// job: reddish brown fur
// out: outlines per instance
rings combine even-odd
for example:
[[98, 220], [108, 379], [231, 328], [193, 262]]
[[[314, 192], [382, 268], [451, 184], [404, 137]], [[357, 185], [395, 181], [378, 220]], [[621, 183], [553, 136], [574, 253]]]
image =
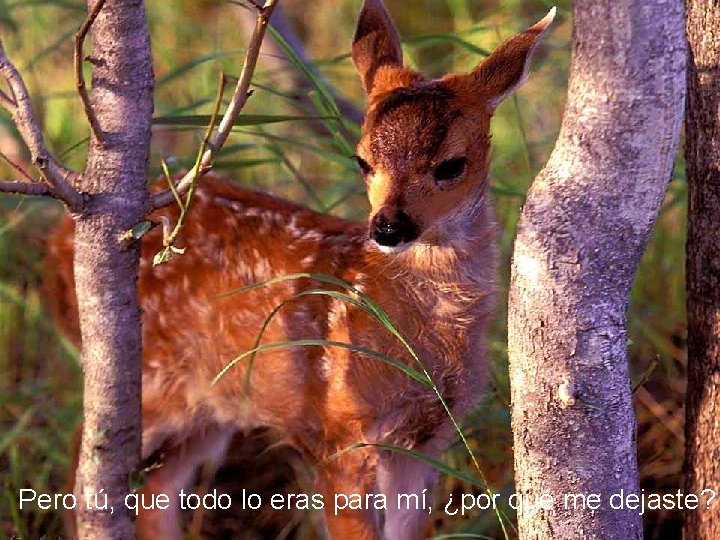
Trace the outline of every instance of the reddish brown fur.
[[[354, 46], [354, 59], [371, 94], [369, 110], [358, 152], [375, 170], [367, 179], [373, 214], [386, 205], [397, 205], [415, 219], [422, 230], [418, 240], [404, 249], [386, 253], [368, 240], [366, 226], [315, 212], [272, 196], [245, 190], [216, 177], [204, 177], [182, 237], [187, 253], [153, 269], [151, 259], [162, 247], [160, 230], [153, 230], [144, 237], [139, 289], [143, 313], [143, 456], [147, 456], [168, 441], [178, 449], [148, 480], [145, 492], [174, 492], [185, 486], [197, 466], [209, 459], [220, 460], [233, 431], [263, 424], [281, 430], [318, 471], [318, 490], [325, 496], [327, 528], [332, 539], [379, 539], [382, 534], [374, 511], [332, 512], [333, 493], [387, 493], [391, 509], [397, 492], [419, 493], [434, 482], [433, 470], [418, 462], [367, 447], [327, 460], [337, 452], [359, 441], [389, 443], [438, 456], [453, 436], [449, 420], [433, 391], [384, 363], [341, 348], [327, 347], [280, 349], [258, 355], [251, 373], [249, 395], [244, 388], [247, 363], [239, 363], [212, 387], [210, 382], [234, 357], [252, 348], [260, 327], [271, 309], [299, 292], [328, 286], [308, 280], [289, 281], [236, 295], [221, 296], [245, 285], [301, 271], [339, 276], [377, 301], [414, 346], [455, 414], [462, 414], [479, 394], [485, 371], [484, 338], [492, 310], [496, 261], [492, 213], [487, 197], [488, 132], [493, 99], [512, 85], [495, 81], [479, 88], [475, 73], [430, 82], [397, 64], [398, 38], [380, 0], [367, 0], [358, 36], [383, 35], [370, 46]], [[398, 340], [359, 308], [324, 296], [304, 296], [285, 305], [267, 329], [262, 343], [311, 338], [353, 343], [414, 364]], [[73, 336], [78, 337], [71, 270], [73, 221], [67, 217], [54, 234], [47, 262], [55, 277], [47, 284], [54, 312]], [[137, 528], [141, 539], [179, 538], [181, 533], [174, 512], [141, 512]], [[386, 511], [385, 536], [395, 540], [414, 538], [422, 532], [423, 512]], [[432, 170], [441, 160], [466, 155], [468, 164], [462, 178], [440, 188], [433, 182]], [[534, 40], [520, 39], [514, 58], [503, 51], [503, 61], [521, 77]], [[177, 210], [168, 208], [153, 215], [177, 220]]]

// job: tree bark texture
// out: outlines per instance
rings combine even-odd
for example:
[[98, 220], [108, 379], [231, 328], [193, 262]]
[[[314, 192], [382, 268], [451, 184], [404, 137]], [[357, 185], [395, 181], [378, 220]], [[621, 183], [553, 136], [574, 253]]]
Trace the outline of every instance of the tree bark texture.
[[[626, 313], [630, 286], [660, 208], [671, 173], [681, 125], [685, 92], [685, 45], [682, 2], [664, 0], [578, 0], [573, 3], [574, 26], [568, 100], [558, 141], [549, 161], [530, 189], [517, 231], [509, 299], [509, 343], [516, 491], [537, 496], [549, 492], [554, 502], [552, 509], [518, 512], [520, 539], [585, 540], [624, 540], [642, 538], [642, 522], [638, 511], [610, 509], [609, 498], [614, 492], [638, 493], [638, 472], [635, 442], [635, 423], [627, 361]], [[603, 505], [595, 511], [564, 507], [565, 494], [599, 494]]]
[[[84, 540], [125, 540], [134, 538], [134, 523], [123, 503], [129, 489], [131, 474], [138, 467], [141, 445], [141, 330], [136, 288], [139, 260], [139, 245], [122, 245], [120, 236], [144, 219], [148, 210], [147, 175], [153, 104], [153, 79], [150, 42], [143, 0], [107, 0], [92, 28], [93, 47], [90, 61], [94, 64], [91, 100], [102, 134], [99, 140], [92, 136], [86, 168], [78, 186], [88, 199], [85, 211], [76, 218], [74, 270], [83, 343], [82, 356], [84, 375], [84, 421], [76, 490], [77, 494], [107, 494], [114, 511], [89, 509], [81, 503], [77, 514], [78, 536]], [[88, 0], [89, 12], [97, 0]]]
[[[685, 492], [698, 494], [708, 488], [720, 493], [720, 354], [720, 0], [687, 0], [687, 35], [689, 47], [689, 63], [687, 73], [688, 95], [686, 118], [686, 167], [689, 190], [687, 264], [688, 357], [688, 380], [686, 410]], [[712, 540], [720, 538], [720, 506], [716, 503], [707, 508], [687, 512], [685, 516], [685, 539], [690, 540]]]

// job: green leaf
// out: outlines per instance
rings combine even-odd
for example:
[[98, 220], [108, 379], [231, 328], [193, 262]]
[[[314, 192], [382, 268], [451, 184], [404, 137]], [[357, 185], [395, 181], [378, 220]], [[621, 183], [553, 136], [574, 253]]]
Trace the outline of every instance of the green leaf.
[[216, 60], [228, 57], [237, 56], [242, 54], [246, 51], [243, 49], [231, 51], [222, 51], [197, 57], [190, 61], [177, 67], [166, 74], [158, 78], [156, 83], [156, 87], [160, 87], [177, 78], [196, 67], [210, 61]]
[[153, 266], [157, 266], [165, 263], [172, 259], [172, 251], [168, 246], [155, 255], [153, 259]]
[[349, 155], [344, 155], [309, 144], [295, 139], [274, 135], [267, 133], [258, 133], [247, 130], [238, 129], [238, 132], [253, 135], [264, 138], [271, 141], [283, 142], [291, 145], [296, 148], [301, 148], [317, 155], [327, 160], [337, 164], [351, 171], [357, 171], [357, 165], [356, 161], [350, 158]]

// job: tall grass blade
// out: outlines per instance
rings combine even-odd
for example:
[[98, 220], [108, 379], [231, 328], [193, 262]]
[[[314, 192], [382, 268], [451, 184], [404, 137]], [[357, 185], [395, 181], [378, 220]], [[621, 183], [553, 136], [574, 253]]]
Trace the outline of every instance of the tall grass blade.
[[382, 353], [363, 347], [348, 343], [332, 341], [320, 339], [302, 339], [283, 342], [277, 342], [259, 346], [244, 353], [235, 358], [211, 381], [211, 385], [215, 385], [227, 372], [244, 359], [256, 353], [280, 349], [299, 347], [334, 347], [347, 349], [382, 361], [402, 371], [415, 380], [428, 386], [430, 382], [426, 380], [423, 375], [416, 372], [404, 364]]
[[407, 47], [430, 47], [439, 44], [450, 44], [458, 46], [478, 55], [484, 56], [489, 56], [490, 51], [479, 47], [462, 38], [455, 34], [424, 34], [422, 35], [406, 37], [402, 41]]
[[313, 86], [322, 97], [328, 110], [332, 111], [333, 116], [340, 117], [340, 112], [336, 102], [332, 94], [327, 87], [322, 81], [302, 60], [291, 46], [287, 42], [279, 32], [271, 25], [268, 27], [268, 31], [274, 40], [278, 43], [292, 63], [302, 72], [305, 77]]
[[23, 413], [15, 424], [0, 440], [0, 455], [2, 455], [10, 445], [14, 443], [17, 438], [22, 434], [30, 423], [35, 413], [35, 408], [33, 407]]
[[[234, 126], [250, 126], [261, 125], [285, 122], [303, 122], [311, 120], [320, 120], [324, 118], [320, 117], [312, 117], [281, 115], [262, 115], [242, 114], [238, 118]], [[199, 126], [206, 127], [210, 120], [210, 115], [189, 115], [185, 116], [162, 116], [153, 118], [152, 123], [154, 125], [189, 126]]]

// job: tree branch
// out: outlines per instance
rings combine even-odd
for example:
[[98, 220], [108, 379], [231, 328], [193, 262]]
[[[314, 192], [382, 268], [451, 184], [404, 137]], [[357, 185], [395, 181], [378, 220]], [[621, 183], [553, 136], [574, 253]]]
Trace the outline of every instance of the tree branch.
[[79, 29], [75, 38], [74, 63], [76, 83], [83, 105], [87, 117], [94, 135], [97, 140], [101, 142], [102, 131], [97, 118], [91, 104], [87, 90], [83, 73], [83, 47], [85, 39], [92, 25], [105, 4], [106, 0], [98, 0], [84, 22]]
[[67, 204], [70, 209], [79, 209], [83, 203], [83, 197], [72, 185], [69, 180], [77, 176], [76, 172], [66, 168], [51, 155], [45, 145], [42, 133], [33, 112], [30, 98], [25, 84], [17, 69], [7, 57], [3, 48], [0, 43], [0, 74], [7, 82], [11, 92], [11, 96], [4, 94], [0, 98], [0, 105], [10, 113], [13, 121], [30, 153], [32, 162], [55, 194], [60, 199]]
[[156, 255], [153, 261], [154, 266], [170, 260], [174, 253], [183, 253], [184, 249], [176, 248], [175, 243], [182, 230], [192, 204], [198, 181], [202, 170], [198, 165], [205, 153], [211, 133], [214, 131], [226, 84], [225, 74], [221, 73], [218, 90], [210, 121], [204, 138], [199, 149], [196, 164], [193, 168], [194, 174], [184, 202], [176, 189], [166, 163], [162, 162], [163, 170], [174, 198], [180, 208], [180, 214], [174, 228], [168, 234], [167, 227], [164, 227], [163, 245], [165, 249]]
[[49, 196], [55, 198], [60, 198], [54, 189], [49, 185], [43, 182], [34, 183], [30, 183], [15, 181], [0, 181], [0, 192], [23, 195], [42, 196]]
[[[196, 164], [176, 185], [176, 191], [180, 196], [184, 195], [198, 178], [205, 174], [211, 169], [213, 158], [219, 153], [226, 141], [236, 120], [251, 94], [250, 85], [254, 73], [261, 47], [269, 22], [278, 0], [266, 0], [263, 6], [258, 8], [258, 13], [256, 23], [245, 58], [241, 74], [227, 110], [223, 116], [216, 132], [209, 139], [206, 150]], [[168, 205], [175, 201], [175, 195], [170, 189], [154, 194], [151, 200], [152, 209], [157, 209]]]

